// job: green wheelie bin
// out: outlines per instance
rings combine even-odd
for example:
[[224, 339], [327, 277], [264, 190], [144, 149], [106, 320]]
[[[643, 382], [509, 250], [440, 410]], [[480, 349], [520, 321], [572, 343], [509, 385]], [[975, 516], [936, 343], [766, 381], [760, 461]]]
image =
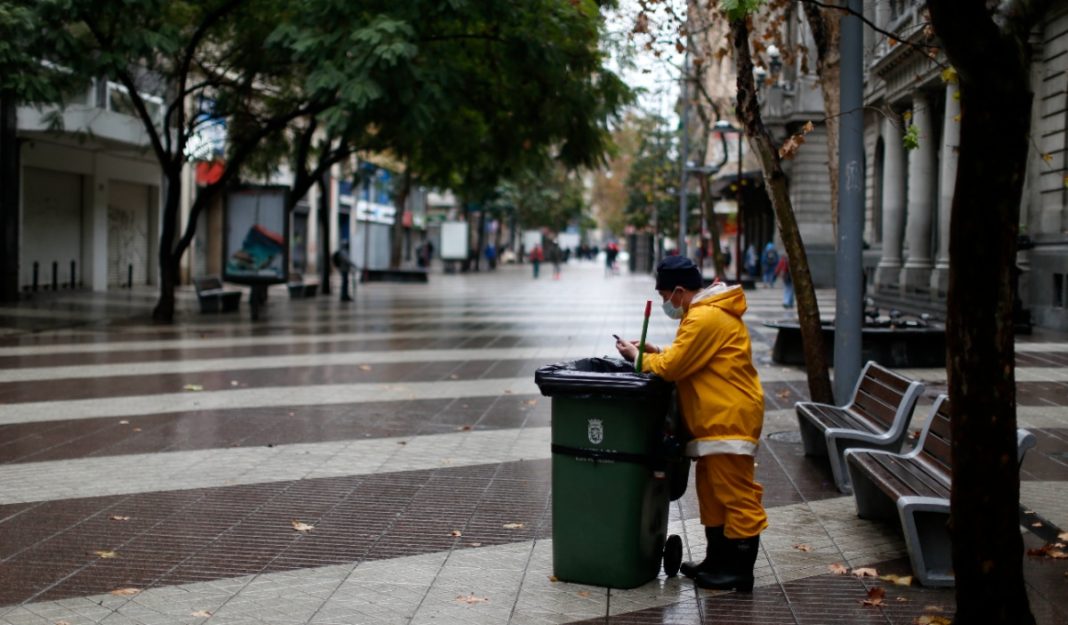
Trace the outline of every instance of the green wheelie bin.
[[682, 455], [683, 444], [675, 402], [673, 385], [654, 375], [635, 373], [632, 365], [619, 359], [591, 358], [541, 367], [534, 378], [542, 394], [551, 397], [553, 574], [558, 580], [615, 588], [634, 588], [658, 576], [662, 563], [667, 576], [677, 575], [682, 557], [681, 537], [667, 536], [668, 504], [685, 493], [690, 461]]

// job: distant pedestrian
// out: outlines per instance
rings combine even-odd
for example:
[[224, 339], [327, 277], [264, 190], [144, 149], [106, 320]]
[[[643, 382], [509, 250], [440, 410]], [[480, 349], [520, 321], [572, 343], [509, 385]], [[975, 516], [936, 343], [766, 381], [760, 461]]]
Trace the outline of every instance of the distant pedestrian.
[[533, 268], [533, 276], [536, 280], [539, 277], [540, 265], [544, 258], [544, 253], [541, 245], [535, 245], [530, 254], [530, 258]]
[[763, 252], [762, 259], [763, 280], [766, 286], [770, 287], [774, 285], [775, 279], [775, 269], [778, 265], [779, 255], [773, 242], [768, 242]]
[[488, 269], [492, 271], [496, 269], [497, 263], [497, 252], [495, 246], [491, 243], [486, 246], [484, 253], [488, 265]]
[[605, 253], [605, 275], [609, 276], [617, 274], [616, 260], [619, 252], [618, 244], [611, 242], [606, 246]]
[[746, 274], [754, 278], [758, 275], [759, 257], [755, 247], [751, 242], [745, 251], [744, 268]]
[[783, 307], [789, 309], [794, 307], [794, 288], [787, 255], [783, 254], [781, 257], [775, 270], [775, 276], [781, 278], [784, 286]]
[[556, 241], [551, 241], [549, 248], [549, 259], [553, 266], [553, 280], [559, 280], [561, 273], [562, 252], [560, 247]]
[[342, 242], [342, 249], [338, 249], [332, 256], [332, 262], [334, 266], [341, 274], [341, 288], [340, 301], [345, 302], [349, 302], [354, 301], [350, 295], [350, 287], [349, 274], [354, 267], [348, 255], [343, 248], [347, 246], [347, 242]]

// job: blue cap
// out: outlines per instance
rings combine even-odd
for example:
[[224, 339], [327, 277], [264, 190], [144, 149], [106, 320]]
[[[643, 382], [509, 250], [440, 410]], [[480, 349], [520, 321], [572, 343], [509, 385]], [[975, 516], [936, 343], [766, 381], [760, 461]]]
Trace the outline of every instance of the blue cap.
[[700, 289], [703, 283], [700, 271], [693, 261], [686, 257], [680, 256], [667, 256], [657, 265], [656, 276], [656, 291], [670, 291], [680, 286], [686, 289], [695, 291]]

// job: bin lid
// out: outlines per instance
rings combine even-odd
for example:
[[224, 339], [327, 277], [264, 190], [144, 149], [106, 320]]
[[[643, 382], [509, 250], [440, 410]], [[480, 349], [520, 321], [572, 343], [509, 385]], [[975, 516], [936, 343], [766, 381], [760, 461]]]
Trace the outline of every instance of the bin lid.
[[553, 397], [557, 396], [578, 397], [639, 397], [644, 398], [669, 393], [672, 385], [655, 374], [635, 372], [632, 364], [621, 359], [595, 357], [547, 365], [535, 370], [535, 381], [543, 395]]

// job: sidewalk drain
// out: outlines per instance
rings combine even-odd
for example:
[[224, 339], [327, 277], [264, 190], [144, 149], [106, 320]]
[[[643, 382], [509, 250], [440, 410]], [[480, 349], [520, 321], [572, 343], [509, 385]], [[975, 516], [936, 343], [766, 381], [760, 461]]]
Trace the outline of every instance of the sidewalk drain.
[[783, 431], [767, 434], [766, 439], [789, 444], [801, 444], [802, 442], [800, 431]]

